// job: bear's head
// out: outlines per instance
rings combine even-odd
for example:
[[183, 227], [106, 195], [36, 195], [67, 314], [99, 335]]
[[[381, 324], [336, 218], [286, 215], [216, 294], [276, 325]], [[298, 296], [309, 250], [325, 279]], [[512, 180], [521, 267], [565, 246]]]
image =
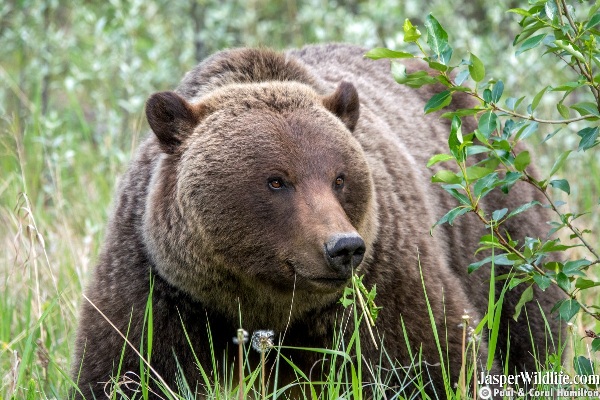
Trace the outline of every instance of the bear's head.
[[267, 82], [226, 85], [199, 99], [189, 102], [174, 92], [152, 94], [146, 105], [147, 118], [162, 154], [155, 166], [144, 217], [145, 242], [159, 274], [172, 284], [199, 300], [231, 313], [237, 311], [237, 301], [255, 301], [272, 296], [279, 299], [297, 293], [307, 310], [337, 299], [349, 280], [353, 270], [367, 265], [377, 226], [373, 180], [361, 146], [352, 135], [359, 116], [358, 93], [352, 84], [343, 81], [331, 95], [321, 96], [308, 86], [297, 82]]

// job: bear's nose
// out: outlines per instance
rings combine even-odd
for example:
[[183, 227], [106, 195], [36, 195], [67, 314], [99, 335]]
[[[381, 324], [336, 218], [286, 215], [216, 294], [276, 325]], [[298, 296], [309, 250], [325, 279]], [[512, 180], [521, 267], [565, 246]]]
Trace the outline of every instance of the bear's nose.
[[345, 277], [349, 277], [353, 268], [356, 268], [362, 261], [365, 251], [365, 244], [361, 236], [356, 233], [345, 233], [332, 236], [325, 244], [325, 256], [330, 267], [339, 274]]

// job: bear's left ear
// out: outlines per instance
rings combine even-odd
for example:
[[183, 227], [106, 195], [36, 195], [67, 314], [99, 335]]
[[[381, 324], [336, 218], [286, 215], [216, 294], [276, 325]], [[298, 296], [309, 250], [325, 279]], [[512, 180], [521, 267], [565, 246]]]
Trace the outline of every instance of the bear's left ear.
[[201, 103], [197, 104], [191, 104], [174, 92], [167, 91], [153, 94], [146, 102], [146, 114], [149, 125], [159, 140], [161, 147], [166, 154], [173, 154], [186, 137], [191, 134], [202, 118], [203, 114], [203, 108]]
[[323, 98], [323, 105], [343, 122], [351, 132], [355, 129], [359, 116], [359, 99], [357, 91], [353, 84], [343, 81], [341, 81], [334, 93]]

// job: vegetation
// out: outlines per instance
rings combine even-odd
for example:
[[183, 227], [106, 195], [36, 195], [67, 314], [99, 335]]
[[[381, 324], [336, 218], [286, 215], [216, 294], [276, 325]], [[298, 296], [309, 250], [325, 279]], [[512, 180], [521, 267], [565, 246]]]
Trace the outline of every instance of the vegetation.
[[[429, 58], [446, 78], [453, 67], [467, 71], [473, 87], [449, 79], [447, 102], [454, 90], [470, 90], [482, 103], [476, 111], [479, 120], [497, 121], [479, 130], [480, 142], [497, 152], [502, 132], [492, 129], [513, 120], [510, 146], [516, 135], [534, 142], [536, 154], [512, 153], [509, 148], [497, 166], [518, 174], [520, 179], [528, 179], [526, 166], [536, 155], [545, 179], [530, 182], [548, 194], [559, 214], [560, 233], [572, 227], [587, 244], [574, 249], [571, 261], [547, 267], [533, 258], [533, 251], [563, 250], [558, 242], [531, 241], [531, 255], [503, 236], [499, 225], [513, 210], [481, 216], [490, 227], [499, 229], [485, 245], [519, 250], [515, 265], [531, 265], [533, 269], [518, 272], [523, 284], [557, 284], [574, 297], [559, 308], [563, 317], [574, 322], [568, 338], [580, 372], [588, 372], [597, 365], [594, 352], [600, 327], [594, 319], [574, 312], [577, 306], [595, 316], [598, 297], [593, 288], [599, 281], [593, 271], [599, 256], [590, 257], [589, 249], [599, 249], [598, 232], [586, 233], [587, 227], [597, 227], [600, 167], [597, 155], [597, 112], [588, 103], [598, 104], [597, 55], [598, 6], [579, 2], [567, 9], [564, 2], [539, 2], [509, 14], [509, 1], [455, 1], [450, 8], [447, 1], [351, 1], [313, 0], [270, 2], [265, 0], [219, 2], [215, 0], [177, 1], [111, 1], [107, 2], [8, 0], [0, 8], [0, 237], [2, 250], [0, 263], [0, 399], [62, 399], [71, 386], [69, 364], [79, 301], [99, 248], [115, 183], [147, 129], [143, 117], [143, 103], [150, 93], [171, 88], [198, 60], [226, 46], [263, 45], [279, 48], [298, 46], [313, 42], [344, 41], [375, 47], [401, 48], [407, 36], [399, 22], [408, 17], [414, 26], [429, 26], [432, 38], [443, 38], [442, 24], [449, 29], [455, 54], [478, 54], [459, 64], [442, 48], [428, 50], [419, 57]], [[354, 339], [334, 350], [318, 350], [334, 361], [326, 384], [328, 397], [361, 398], [360, 378], [366, 377], [383, 388], [390, 379], [373, 368], [366, 371], [347, 354], [360, 355], [360, 340]], [[453, 178], [463, 188], [461, 208], [475, 210], [477, 180], [464, 173]], [[466, 149], [475, 146], [466, 131], [458, 141], [458, 123], [454, 123], [452, 158], [462, 164]], [[558, 133], [534, 119], [556, 111], [561, 124], [576, 118]], [[260, 369], [245, 365], [247, 390], [261, 391]], [[410, 375], [400, 367], [392, 372], [404, 384], [422, 382], [422, 375]], [[214, 396], [237, 395], [236, 387], [227, 384], [230, 370], [223, 387], [212, 386]], [[511, 38], [528, 29], [515, 44], [524, 51], [516, 58], [508, 54]], [[527, 100], [505, 95], [518, 87]], [[471, 386], [474, 370], [470, 369], [462, 388]], [[539, 87], [537, 78], [542, 76], [553, 89]], [[568, 205], [559, 206], [558, 194], [568, 195]], [[417, 52], [416, 39], [401, 50]], [[442, 397], [459, 394], [450, 386]], [[429, 11], [439, 19], [439, 30], [432, 17], [425, 18]], [[413, 359], [419, 362], [419, 350], [414, 348]], [[276, 347], [263, 355], [273, 358]], [[541, 147], [538, 142], [554, 133]], [[181, 395], [190, 398], [182, 384]], [[555, 364], [540, 369], [563, 368]], [[538, 60], [546, 49], [551, 53]]]
[[[456, 168], [437, 171], [431, 179], [457, 200], [458, 205], [446, 213], [436, 224], [453, 223], [455, 219], [469, 212], [475, 213], [490, 233], [481, 237], [479, 251], [493, 249], [492, 255], [468, 267], [470, 273], [487, 264], [512, 266], [508, 276], [496, 277], [508, 280], [508, 289], [521, 285], [527, 285], [514, 312], [514, 319], [518, 317], [525, 303], [534, 300], [533, 285], [545, 290], [554, 284], [568, 296], [554, 307], [558, 316], [568, 324], [580, 311], [593, 319], [600, 320], [598, 299], [586, 297], [586, 291], [600, 285], [593, 267], [600, 264], [600, 257], [590, 229], [578, 227], [579, 219], [590, 213], [597, 213], [600, 198], [596, 196], [592, 207], [584, 212], [563, 211], [566, 202], [555, 199], [556, 190], [571, 195], [570, 180], [557, 175], [575, 149], [563, 150], [555, 159], [550, 169], [542, 168], [542, 178], [533, 175], [528, 168], [532, 161], [530, 151], [518, 146], [520, 142], [535, 134], [542, 125], [550, 125], [554, 130], [543, 138], [542, 143], [550, 141], [563, 129], [578, 137], [577, 152], [593, 152], [599, 143], [600, 97], [600, 49], [596, 39], [600, 34], [600, 4], [590, 7], [586, 14], [563, 1], [531, 1], [528, 9], [515, 8], [508, 11], [521, 16], [521, 32], [515, 37], [516, 55], [542, 47], [547, 57], [553, 56], [564, 63], [569, 72], [552, 80], [539, 91], [518, 97], [505, 97], [505, 85], [501, 79], [486, 79], [485, 64], [473, 53], [459, 63], [452, 64], [453, 49], [448, 40], [448, 34], [431, 13], [425, 20], [427, 50], [422, 42], [420, 31], [407, 18], [403, 26], [405, 42], [414, 43], [423, 59], [434, 72], [433, 76], [424, 70], [408, 74], [401, 63], [392, 63], [392, 72], [399, 83], [418, 88], [425, 85], [441, 84], [447, 88], [433, 96], [424, 107], [425, 114], [440, 110], [451, 104], [454, 93], [466, 93], [476, 100], [476, 106], [446, 113], [441, 116], [452, 120], [448, 141], [449, 154], [436, 154], [431, 157], [428, 166], [443, 162], [453, 162]], [[550, 221], [548, 236], [540, 238], [513, 238], [502, 228], [506, 221], [534, 206], [545, 206], [554, 212], [556, 220]], [[545, 205], [534, 199], [514, 209], [484, 210], [479, 202], [496, 187], [508, 194], [516, 181], [523, 181], [535, 187], [544, 196]], [[542, 118], [536, 110], [547, 92], [557, 92], [562, 95], [556, 104], [557, 118]], [[586, 356], [576, 355], [572, 362], [576, 373], [586, 375], [594, 374], [594, 362]], [[368, 58], [415, 58], [412, 53], [378, 48], [367, 53]], [[494, 314], [502, 303], [492, 306], [495, 299], [491, 298], [487, 321], [488, 328], [493, 332]], [[477, 130], [462, 133], [462, 119], [477, 118]], [[585, 334], [592, 339], [592, 353], [600, 349], [600, 339], [592, 329]], [[568, 251], [577, 247], [581, 252], [574, 258]], [[474, 161], [474, 155], [486, 154], [485, 159]], [[489, 351], [488, 369], [493, 359], [493, 350]], [[553, 238], [558, 233], [567, 239]], [[555, 261], [558, 253], [564, 261]], [[473, 88], [466, 82], [470, 78]]]

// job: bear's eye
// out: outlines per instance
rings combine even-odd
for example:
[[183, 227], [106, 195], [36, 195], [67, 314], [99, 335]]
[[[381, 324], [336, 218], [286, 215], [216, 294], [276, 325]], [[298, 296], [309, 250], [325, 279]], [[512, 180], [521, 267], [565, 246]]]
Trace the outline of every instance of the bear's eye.
[[334, 182], [334, 187], [337, 189], [341, 189], [344, 185], [344, 178], [341, 176], [340, 176], [336, 178]]
[[268, 184], [271, 189], [278, 190], [283, 188], [284, 186], [282, 179], [278, 178], [273, 178], [268, 181]]

